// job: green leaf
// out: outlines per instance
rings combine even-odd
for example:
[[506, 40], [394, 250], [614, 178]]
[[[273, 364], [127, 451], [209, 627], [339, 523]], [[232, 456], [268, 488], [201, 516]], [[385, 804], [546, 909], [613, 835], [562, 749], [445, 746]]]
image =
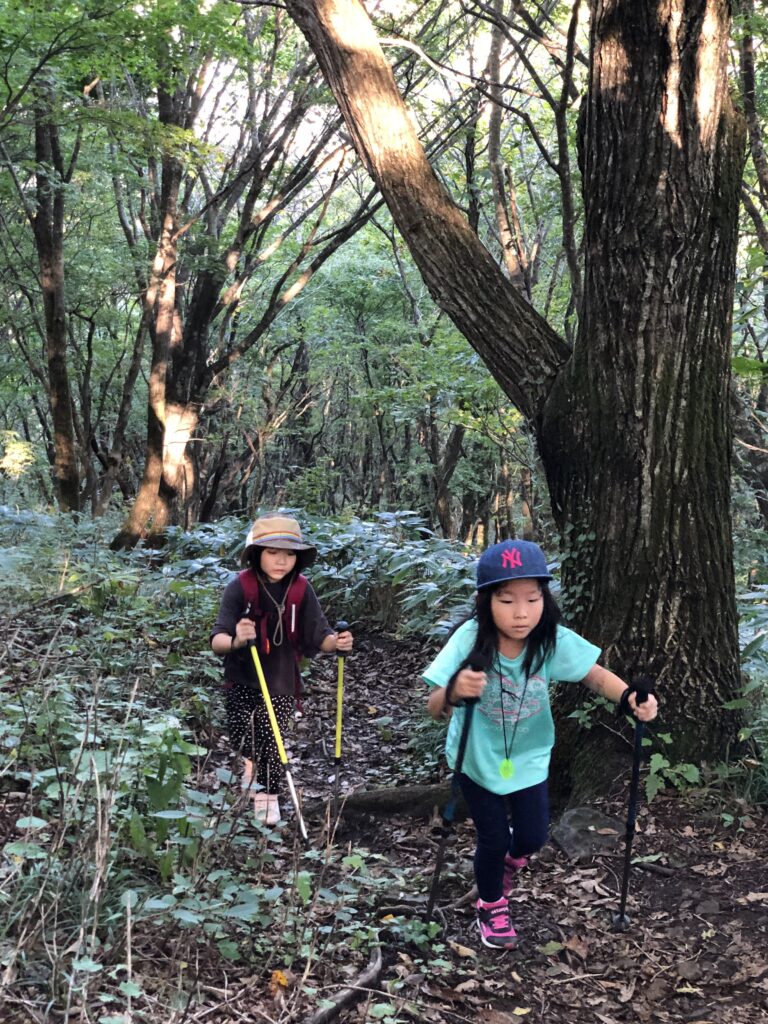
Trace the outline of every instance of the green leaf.
[[742, 652], [742, 659], [745, 660], [758, 650], [762, 649], [768, 642], [768, 633], [762, 632], [757, 635], [747, 644]]
[[72, 967], [74, 970], [87, 972], [88, 973], [97, 973], [103, 970], [103, 966], [95, 961], [90, 956], [86, 956], [72, 962]]
[[129, 825], [129, 833], [132, 844], [137, 851], [144, 853], [150, 853], [152, 849], [152, 845], [148, 840], [143, 821], [137, 811], [134, 808]]
[[162, 910], [166, 910], [176, 905], [177, 901], [175, 897], [170, 893], [158, 898], [151, 898], [145, 901], [142, 909], [149, 912]]
[[308, 903], [311, 897], [311, 887], [312, 877], [309, 872], [303, 871], [297, 875], [296, 882], [297, 892], [302, 903]]
[[202, 915], [184, 908], [178, 908], [171, 911], [170, 916], [184, 923], [193, 924], [198, 924], [205, 919]]
[[698, 783], [700, 780], [700, 773], [698, 767], [692, 764], [687, 763], [677, 766], [677, 771], [690, 783]]
[[368, 1016], [375, 1020], [379, 1020], [389, 1016], [396, 1015], [397, 1009], [392, 1003], [376, 1003], [368, 1009]]
[[241, 903], [229, 908], [224, 909], [221, 913], [222, 917], [247, 921], [252, 920], [259, 914], [261, 909], [259, 903], [255, 902]]
[[234, 942], [230, 940], [224, 940], [216, 944], [222, 957], [227, 960], [233, 962], [239, 961], [241, 958], [238, 945]]
[[768, 364], [760, 360], [743, 356], [736, 356], [731, 359], [732, 368], [734, 373], [743, 376], [759, 376], [768, 375]]
[[38, 859], [44, 859], [48, 856], [47, 851], [35, 843], [18, 841], [6, 844], [3, 851], [10, 856], [33, 860]]
[[142, 995], [142, 989], [132, 981], [126, 981], [119, 983], [119, 990], [125, 995], [131, 997], [137, 997]]
[[25, 829], [29, 828], [34, 829], [47, 827], [49, 823], [44, 819], [32, 816], [19, 818], [16, 822], [16, 827], [20, 829]]
[[539, 952], [546, 956], [550, 956], [560, 952], [564, 947], [562, 943], [553, 940], [540, 947], [537, 947]]
[[653, 774], [648, 776], [645, 786], [646, 793], [646, 797], [649, 803], [661, 791], [665, 788], [665, 782], [662, 776], [658, 774]]

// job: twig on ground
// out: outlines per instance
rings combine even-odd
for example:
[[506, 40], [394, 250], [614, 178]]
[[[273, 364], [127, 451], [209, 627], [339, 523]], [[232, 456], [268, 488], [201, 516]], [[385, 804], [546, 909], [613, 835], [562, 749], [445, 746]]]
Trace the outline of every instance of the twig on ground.
[[377, 982], [382, 969], [382, 955], [380, 946], [375, 948], [369, 964], [353, 985], [339, 992], [333, 1000], [333, 1004], [317, 1012], [307, 1019], [306, 1024], [326, 1024], [337, 1016], [345, 1007], [361, 998], [369, 988], [373, 987]]
[[633, 862], [633, 867], [636, 867], [646, 871], [666, 877], [672, 877], [675, 873], [675, 869], [667, 866], [661, 865], [651, 862]]

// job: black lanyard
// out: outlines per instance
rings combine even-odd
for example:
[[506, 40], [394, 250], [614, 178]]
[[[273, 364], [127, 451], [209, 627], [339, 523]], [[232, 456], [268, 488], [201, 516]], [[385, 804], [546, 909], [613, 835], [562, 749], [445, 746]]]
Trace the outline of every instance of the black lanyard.
[[502, 680], [501, 663], [497, 658], [500, 693], [501, 714], [505, 756], [499, 766], [499, 774], [506, 779], [511, 779], [516, 771], [510, 756], [513, 749], [516, 734], [521, 715], [529, 681], [529, 676], [526, 672], [525, 679], [515, 720], [512, 729], [512, 734], [508, 744], [507, 739], [506, 718], [504, 705], [505, 689]]

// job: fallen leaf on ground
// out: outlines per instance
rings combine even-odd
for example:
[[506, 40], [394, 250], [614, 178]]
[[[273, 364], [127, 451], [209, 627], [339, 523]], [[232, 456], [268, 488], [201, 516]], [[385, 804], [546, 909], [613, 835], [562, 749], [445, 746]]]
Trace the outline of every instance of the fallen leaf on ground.
[[474, 950], [451, 940], [449, 943], [450, 948], [459, 956], [463, 958], [472, 957], [476, 957], [478, 953]]

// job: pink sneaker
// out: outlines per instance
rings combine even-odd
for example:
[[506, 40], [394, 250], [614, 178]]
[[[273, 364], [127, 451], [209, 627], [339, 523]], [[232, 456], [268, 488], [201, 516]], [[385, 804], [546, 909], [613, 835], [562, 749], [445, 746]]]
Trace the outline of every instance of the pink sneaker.
[[510, 921], [508, 902], [505, 897], [497, 901], [488, 903], [478, 900], [476, 904], [478, 926], [483, 944], [492, 948], [511, 949], [517, 946], [519, 939]]
[[529, 861], [527, 857], [514, 858], [507, 854], [505, 860], [503, 882], [503, 896], [508, 897], [515, 888], [518, 873], [529, 865]]

